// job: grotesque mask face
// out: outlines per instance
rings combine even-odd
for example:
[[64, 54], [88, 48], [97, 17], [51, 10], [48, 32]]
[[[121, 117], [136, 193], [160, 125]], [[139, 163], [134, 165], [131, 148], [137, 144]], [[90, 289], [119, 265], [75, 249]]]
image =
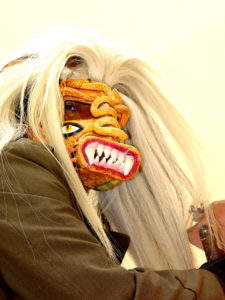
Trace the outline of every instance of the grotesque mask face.
[[129, 109], [122, 103], [120, 95], [112, 90], [105, 84], [83, 79], [68, 79], [62, 81], [60, 85], [60, 89], [65, 106], [65, 120], [63, 126], [63, 132], [68, 150], [75, 167], [86, 190], [87, 189], [107, 190], [117, 185], [121, 181], [130, 179], [137, 171], [140, 163], [140, 155], [138, 151], [135, 147], [123, 143], [129, 137], [122, 129], [128, 120], [129, 116]]

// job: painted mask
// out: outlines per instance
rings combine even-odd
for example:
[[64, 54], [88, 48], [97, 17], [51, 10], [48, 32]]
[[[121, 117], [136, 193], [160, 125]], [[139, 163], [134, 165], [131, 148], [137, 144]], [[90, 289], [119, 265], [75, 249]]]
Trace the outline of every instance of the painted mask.
[[129, 109], [122, 103], [120, 95], [110, 89], [106, 84], [83, 79], [65, 79], [60, 84], [60, 90], [63, 98], [65, 109], [65, 120], [63, 126], [63, 131], [68, 151], [85, 189], [107, 190], [114, 187], [122, 181], [130, 179], [137, 171], [140, 164], [140, 155], [137, 149], [131, 145], [127, 145], [123, 142], [129, 137], [122, 129], [129, 118]]

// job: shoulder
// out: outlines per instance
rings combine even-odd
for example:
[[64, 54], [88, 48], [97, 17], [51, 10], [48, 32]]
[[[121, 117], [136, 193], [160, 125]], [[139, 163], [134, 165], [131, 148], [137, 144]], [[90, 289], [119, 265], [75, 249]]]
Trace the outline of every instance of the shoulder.
[[8, 159], [12, 162], [20, 160], [24, 162], [25, 164], [25, 161], [30, 161], [30, 163], [38, 164], [48, 169], [54, 169], [58, 165], [54, 155], [54, 148], [47, 144], [45, 146], [43, 145], [39, 142], [31, 140], [27, 138], [22, 138], [15, 141], [10, 142], [3, 150], [1, 154], [1, 159], [7, 158]]
[[54, 149], [49, 145], [43, 146], [41, 143], [25, 138], [20, 139], [9, 143], [3, 150], [0, 156], [0, 177], [2, 185], [0, 186], [0, 190], [9, 191], [14, 190], [18, 193], [35, 194], [48, 196], [52, 197], [54, 193], [65, 191], [68, 195], [68, 190], [69, 190], [63, 171], [54, 155]]

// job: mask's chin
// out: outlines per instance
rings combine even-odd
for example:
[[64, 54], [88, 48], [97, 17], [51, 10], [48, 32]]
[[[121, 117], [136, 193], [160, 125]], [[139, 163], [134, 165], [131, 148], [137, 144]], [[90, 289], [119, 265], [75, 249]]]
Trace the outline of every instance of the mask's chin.
[[103, 184], [92, 189], [99, 191], [106, 191], [112, 189], [116, 186], [120, 184], [121, 181], [119, 180], [115, 180], [117, 179], [110, 181]]

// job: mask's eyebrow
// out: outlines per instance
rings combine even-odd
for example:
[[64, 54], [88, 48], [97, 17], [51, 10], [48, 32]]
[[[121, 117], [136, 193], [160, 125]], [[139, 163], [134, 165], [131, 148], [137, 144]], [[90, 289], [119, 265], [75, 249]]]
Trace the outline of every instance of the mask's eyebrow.
[[65, 108], [65, 120], [80, 120], [89, 119], [93, 118], [93, 117], [90, 110], [90, 104], [80, 102], [71, 100], [67, 100], [64, 102]]

